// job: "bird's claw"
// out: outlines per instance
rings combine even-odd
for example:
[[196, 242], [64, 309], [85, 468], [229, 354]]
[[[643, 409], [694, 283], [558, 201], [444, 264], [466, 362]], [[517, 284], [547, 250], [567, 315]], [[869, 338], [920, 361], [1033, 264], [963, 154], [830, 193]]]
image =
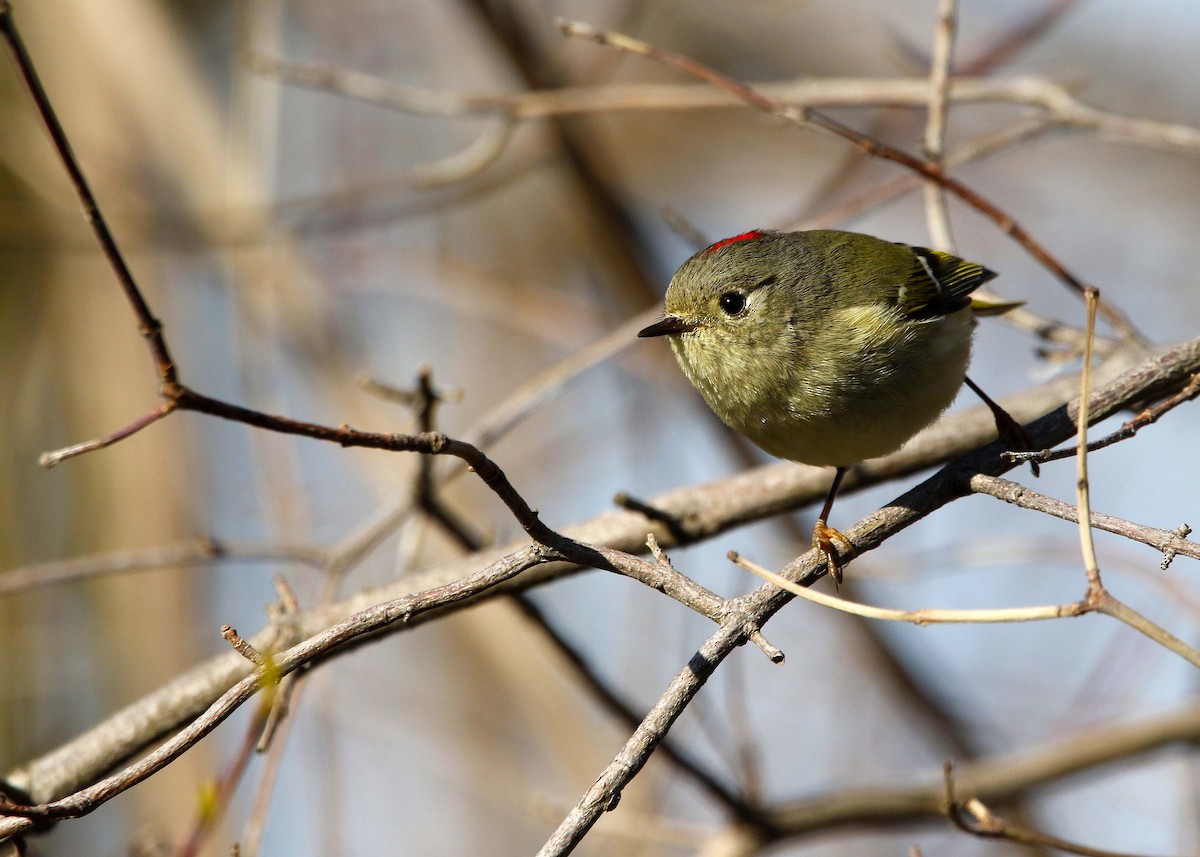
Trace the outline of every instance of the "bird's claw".
[[817, 550], [820, 557], [825, 561], [830, 574], [834, 580], [836, 588], [843, 580], [842, 567], [857, 555], [851, 542], [838, 530], [828, 526], [824, 520], [818, 519], [813, 530], [812, 547]]

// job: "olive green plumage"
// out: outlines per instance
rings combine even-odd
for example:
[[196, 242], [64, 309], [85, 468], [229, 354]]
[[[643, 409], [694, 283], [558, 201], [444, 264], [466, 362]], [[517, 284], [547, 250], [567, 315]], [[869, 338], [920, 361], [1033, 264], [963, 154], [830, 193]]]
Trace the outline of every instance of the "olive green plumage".
[[845, 466], [895, 450], [948, 407], [962, 383], [969, 360], [973, 325], [969, 293], [995, 275], [983, 267], [952, 256], [850, 232], [821, 230], [789, 233], [755, 231], [715, 244], [684, 262], [666, 290], [666, 317], [638, 335], [668, 335], [681, 368], [719, 417], [771, 454], [811, 464]]

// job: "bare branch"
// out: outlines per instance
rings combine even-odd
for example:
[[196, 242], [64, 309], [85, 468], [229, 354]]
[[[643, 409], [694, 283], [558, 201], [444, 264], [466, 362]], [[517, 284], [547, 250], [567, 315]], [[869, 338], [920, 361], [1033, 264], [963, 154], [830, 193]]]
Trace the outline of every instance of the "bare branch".
[[1088, 604], [1095, 611], [1119, 620], [1150, 639], [1189, 662], [1192, 666], [1200, 667], [1200, 651], [1151, 621], [1116, 598], [1107, 590], [1102, 587], [1089, 593]]
[[[950, 85], [950, 72], [957, 26], [957, 0], [938, 0], [938, 19], [930, 65], [930, 96], [924, 140], [924, 153], [930, 166], [940, 171], [944, 168], [943, 160]], [[934, 249], [954, 253], [955, 246], [946, 203], [945, 191], [933, 181], [926, 181], [923, 186], [927, 224]]]
[[[750, 594], [729, 603], [729, 618], [707, 639], [683, 670], [679, 672], [610, 765], [600, 775], [539, 851], [539, 857], [568, 854], [581, 840], [643, 766], [678, 717], [723, 660], [744, 641], [748, 628], [761, 626], [793, 597], [790, 593], [766, 583]], [[999, 457], [999, 444], [994, 444], [950, 462], [937, 473], [843, 533], [860, 555], [882, 544], [888, 538], [969, 491], [969, 478], [977, 472], [996, 476], [1015, 466]], [[1076, 429], [1071, 417], [1078, 412], [1078, 402], [1027, 425], [1031, 439], [1069, 436]], [[787, 565], [781, 575], [803, 586], [811, 585], [827, 570], [812, 550]], [[1115, 405], [1110, 389], [1094, 391], [1087, 409], [1093, 419], [1102, 419]], [[1124, 378], [1147, 371], [1155, 376], [1160, 370], [1145, 364]], [[1176, 375], [1175, 384], [1183, 385], [1191, 375]], [[1094, 609], [1103, 612], [1103, 606], [1094, 605]]]
[[[1164, 415], [1176, 407], [1200, 396], [1200, 373], [1176, 393], [1153, 406], [1143, 410], [1133, 419], [1124, 423], [1121, 428], [1100, 439], [1088, 443], [1085, 448], [1087, 452], [1093, 452], [1133, 437], [1143, 428], [1154, 423]], [[1045, 450], [1037, 452], [1006, 452], [1005, 455], [1015, 462], [1031, 461], [1048, 462], [1070, 457], [1078, 454], [1079, 450], [1076, 446], [1055, 451]]]
[[1138, 857], [1125, 852], [1115, 852], [1077, 844], [1022, 826], [1010, 823], [994, 813], [978, 798], [970, 798], [962, 802], [955, 798], [951, 765], [946, 764], [947, 814], [958, 829], [977, 837], [987, 839], [1000, 839], [1028, 846], [1038, 846], [1052, 848], [1085, 857]]
[[1086, 306], [1087, 316], [1086, 325], [1087, 337], [1085, 343], [1081, 379], [1081, 391], [1077, 433], [1077, 496], [1078, 522], [1082, 552], [1089, 588], [1093, 593], [1103, 589], [1094, 544], [1091, 526], [1090, 503], [1087, 462], [1087, 434], [1089, 426], [1088, 414], [1093, 352], [1093, 340], [1099, 292], [1093, 288], [1086, 292]]
[[[373, 606], [275, 655], [270, 665], [277, 675], [282, 676], [355, 640], [397, 624], [405, 625], [419, 617], [483, 592], [546, 560], [548, 551], [543, 547], [534, 545], [507, 557], [462, 580], [437, 588]], [[2, 807], [12, 817], [0, 818], [0, 838], [23, 832], [31, 827], [33, 818], [56, 818], [75, 817], [89, 813], [108, 800], [159, 771], [213, 730], [238, 707], [262, 688], [263, 666], [247, 675], [241, 655], [230, 674], [240, 677], [198, 717], [148, 755], [118, 772], [58, 800], [49, 801], [34, 807]], [[25, 781], [26, 774], [18, 771], [10, 778], [15, 784]], [[119, 753], [110, 756], [115, 761], [128, 755]]]
[[[1181, 555], [1200, 560], [1200, 545], [1186, 540], [1191, 531], [1167, 530], [1143, 525], [1099, 513], [1092, 512], [1091, 523], [1093, 527], [1125, 537], [1152, 547], [1166, 555]], [[987, 475], [978, 474], [971, 477], [970, 484], [973, 491], [991, 496], [1016, 506], [1045, 513], [1070, 522], [1078, 522], [1078, 512], [1075, 506], [1037, 492], [1015, 482]]]
[[18, 34], [9, 5], [0, 6], [0, 28], [82, 202], [84, 210], [138, 320], [139, 327], [156, 362], [160, 379], [160, 394], [168, 401], [162, 407], [105, 439], [79, 445], [42, 457], [46, 467], [65, 458], [114, 443], [177, 409], [195, 411], [251, 425], [258, 428], [338, 443], [343, 446], [358, 446], [395, 451], [411, 451], [429, 455], [445, 454], [461, 458], [509, 507], [523, 527], [534, 539], [552, 548], [583, 549], [577, 559], [584, 564], [591, 564], [587, 558], [598, 559], [595, 552], [561, 537], [538, 519], [537, 514], [513, 487], [499, 467], [476, 447], [429, 431], [416, 436], [359, 432], [345, 425], [335, 428], [271, 415], [201, 395], [179, 382], [175, 363], [171, 360], [161, 322], [154, 317], [108, 228]]
[[[996, 804], [1011, 802], [1034, 789], [1122, 759], [1136, 757], [1175, 743], [1195, 741], [1200, 734], [1200, 706], [1193, 705], [1170, 714], [1128, 723], [1092, 727], [1072, 733], [1070, 737], [1041, 748], [954, 764], [957, 792]], [[881, 824], [944, 817], [946, 791], [941, 770], [918, 777], [915, 782], [898, 786], [869, 785], [837, 789], [816, 797], [798, 800], [773, 809], [770, 814], [781, 839], [852, 827], [868, 823]]]
[[[741, 108], [746, 103], [730, 93], [695, 84], [618, 84], [538, 90], [513, 93], [454, 93], [399, 84], [333, 66], [292, 62], [258, 56], [254, 61], [257, 70], [296, 85], [328, 91], [404, 112], [440, 116], [506, 116], [519, 121], [559, 116], [634, 111], [668, 111]], [[963, 76], [952, 79], [947, 96], [951, 103], [1008, 103], [1039, 108], [1050, 123], [1095, 132], [1115, 141], [1192, 153], [1200, 152], [1200, 128], [1117, 114], [1080, 102], [1066, 87], [1035, 77], [996, 78]], [[924, 110], [930, 102], [930, 78], [804, 78], [794, 80], [754, 82], [752, 88], [793, 107], [884, 106]]]
[[[92, 782], [117, 762], [143, 750], [160, 736], [201, 713], [246, 674], [245, 660], [227, 655], [202, 664], [127, 707], [70, 742], [6, 775], [8, 780], [40, 801], [53, 800]], [[426, 597], [412, 592], [446, 593], [437, 607], [386, 627], [389, 634], [405, 630], [445, 610], [477, 603], [479, 599], [541, 584], [579, 569], [558, 564], [526, 572], [555, 555], [541, 546], [511, 546], [485, 551], [329, 606], [303, 612], [289, 622], [273, 624], [251, 640], [260, 651], [278, 651], [351, 615], [380, 609], [378, 602], [405, 604]], [[827, 490], [828, 475], [820, 469], [779, 462], [706, 485], [677, 489], [651, 499], [648, 504], [679, 520], [688, 542], [709, 538], [732, 528], [821, 500]], [[978, 408], [949, 415], [899, 452], [851, 471], [843, 489], [850, 491], [915, 472], [994, 438], [994, 425], [985, 408]], [[1137, 365], [1092, 393], [1092, 417], [1099, 420], [1135, 401], [1166, 394], [1183, 386], [1200, 368], [1200, 338]], [[632, 511], [611, 511], [566, 530], [580, 540], [622, 551], [642, 550], [648, 530], [666, 547], [680, 543], [663, 527]], [[1077, 385], [1073, 379], [1061, 379], [1001, 402], [1019, 418], [1058, 407], [1029, 427], [1031, 436], [1045, 444], [1071, 435], [1076, 405], [1057, 406], [1062, 396]], [[955, 462], [941, 477], [970, 492], [970, 478], [982, 470], [1012, 467], [999, 459], [999, 443]], [[857, 542], [878, 544], [886, 534], [882, 523], [897, 512], [894, 508], [869, 519], [846, 533]], [[648, 752], [664, 722], [642, 721], [633, 753]], [[672, 685], [672, 695], [656, 716], [691, 697], [690, 671]], [[738, 643], [740, 633], [732, 628], [704, 652], [708, 657]], [[495, 575], [486, 585], [475, 585], [488, 562]], [[758, 626], [743, 613], [742, 630], [752, 633]], [[931, 489], [928, 485], [914, 489], [918, 498]]]
[[439, 161], [418, 166], [411, 172], [411, 180], [415, 188], [426, 190], [467, 181], [483, 173], [501, 157], [512, 138], [515, 128], [515, 121], [504, 120], [490, 127], [467, 148]]
[[141, 550], [132, 550], [43, 563], [11, 569], [0, 573], [0, 596], [109, 575], [121, 574], [174, 566], [202, 564], [221, 561], [234, 561], [276, 563], [294, 563], [319, 568], [324, 568], [328, 561], [325, 551], [309, 545], [265, 544], [220, 541], [206, 537], [189, 542]]
[[39, 458], [39, 465], [48, 469], [68, 459], [90, 452], [105, 448], [129, 437], [174, 412], [178, 406], [177, 402], [172, 400], [161, 405], [127, 425], [103, 437], [44, 453]]
[[[67, 137], [20, 36], [10, 4], [6, 0], [0, 4], [0, 31], [24, 81], [83, 208], [83, 213], [137, 318], [139, 330], [149, 346], [164, 391], [170, 390], [177, 382], [176, 369], [163, 336], [161, 322], [153, 315], [120, 251], [70, 145]], [[140, 419], [129, 428], [131, 434], [142, 427]], [[146, 424], [166, 415], [151, 413]], [[54, 461], [43, 465], [52, 466]]]
[[[191, 410], [267, 430], [340, 444], [420, 455], [414, 495], [380, 510], [332, 551], [284, 545], [274, 556], [319, 567], [326, 572], [324, 595], [314, 608], [302, 611], [285, 583], [262, 631], [246, 639], [226, 625], [221, 631], [240, 658], [226, 650], [160, 688], [78, 738], [10, 774], [12, 798], [0, 797], [0, 840], [53, 820], [83, 815], [168, 765], [257, 693], [259, 706], [238, 757], [224, 773], [180, 854], [194, 853], [243, 776], [255, 743], [264, 750], [276, 725], [288, 728], [288, 701], [309, 670], [349, 651], [496, 596], [513, 596], [575, 669], [584, 684], [633, 730], [629, 740], [561, 824], [541, 853], [566, 854], [610, 808], [658, 747], [737, 819], [730, 836], [709, 838], [707, 848], [749, 854], [804, 831], [804, 822], [759, 803], [753, 775], [743, 790], [665, 743], [671, 725], [733, 649], [751, 641], [778, 663], [784, 654], [764, 638], [762, 627], [797, 594], [858, 615], [905, 621], [1013, 621], [1097, 612], [1115, 617], [1200, 667], [1200, 653], [1117, 600], [1102, 584], [1091, 528], [1108, 524], [1162, 549], [1164, 567], [1177, 552], [1200, 556], [1185, 526], [1172, 533], [1090, 513], [1087, 469], [1088, 425], [1118, 410], [1169, 397], [1126, 424], [1132, 433], [1200, 392], [1200, 339], [1147, 360], [1137, 330], [996, 205], [946, 173], [957, 160], [1007, 148], [1052, 128], [1075, 127], [1137, 143], [1200, 153], [1198, 129], [1132, 120], [1080, 104], [1067, 89], [1040, 81], [951, 80], [956, 0], [939, 0], [940, 20], [927, 80], [857, 82], [865, 104], [911, 83], [904, 106], [927, 109], [925, 149], [918, 157], [812, 111], [838, 81], [811, 81], [816, 100], [800, 100], [784, 83], [753, 89], [687, 59], [621, 35], [568, 24], [564, 30], [671, 64], [716, 85], [549, 90], [548, 64], [517, 30], [518, 13], [477, 4], [534, 92], [494, 96], [458, 95], [390, 86], [341, 72], [310, 76], [311, 84], [433, 115], [485, 117], [482, 133], [468, 148], [413, 174], [429, 184], [461, 182], [490, 168], [508, 149], [519, 121], [599, 110], [650, 109], [663, 92], [685, 96], [664, 109], [751, 107], [832, 133], [868, 155], [901, 164], [908, 172], [857, 205], [918, 185], [925, 188], [933, 244], [953, 249], [945, 193], [953, 192], [983, 213], [1088, 302], [1087, 334], [1022, 313], [1021, 322], [1049, 341], [1087, 348], [1081, 393], [1064, 380], [1023, 393], [1013, 407], [1039, 444], [1057, 444], [1078, 430], [1079, 510], [999, 478], [1015, 463], [1000, 456], [990, 422], [979, 410], [950, 416], [896, 455], [856, 468], [848, 491], [938, 464], [941, 470], [846, 532], [860, 554], [960, 497], [983, 492], [1078, 520], [1089, 583], [1088, 595], [1080, 603], [1012, 611], [896, 611], [850, 604], [805, 589], [827, 571], [810, 551], [747, 596], [729, 600], [675, 570], [666, 551], [805, 504], [821, 494], [826, 474], [784, 464], [638, 501], [622, 494], [621, 508], [564, 530], [552, 529], [483, 449], [570, 380], [634, 342], [628, 331], [646, 323], [641, 316], [522, 387], [472, 435], [456, 440], [435, 431], [433, 412], [439, 398], [427, 372], [420, 377], [418, 434], [379, 433], [299, 421], [211, 398], [185, 386], [169, 351], [167, 336], [114, 240], [17, 32], [8, 0], [0, 0], [0, 29], [129, 304], [156, 368], [163, 404], [104, 437], [42, 455], [45, 467], [119, 442], [178, 410]], [[617, 572], [671, 597], [713, 621], [717, 627], [646, 715], [613, 691], [525, 595], [530, 588], [587, 567]], [[453, 537], [470, 555], [334, 604], [344, 574], [364, 559], [405, 517], [431, 521]], [[477, 473], [534, 542], [486, 548], [481, 526], [461, 516], [440, 489], [465, 469]], [[947, 114], [973, 97], [1026, 106], [1026, 118], [954, 152], [945, 152]], [[161, 564], [167, 551], [134, 552], [25, 569], [33, 575], [0, 580], [0, 592]], [[852, 802], [913, 798], [916, 780], [899, 789], [835, 793], [848, 801], [817, 817], [811, 829], [826, 829], [870, 818], [887, 822], [890, 808]], [[1200, 736], [1194, 723], [1171, 722], [1166, 732], [1121, 744], [1119, 733], [1087, 751], [1073, 745], [1080, 769], [1100, 764], [1115, 745], [1125, 753]], [[1066, 775], [1052, 751], [1001, 760], [1015, 795]], [[563, 123], [566, 155], [592, 195], [602, 196], [609, 230], [624, 212], [583, 160], [571, 123]], [[256, 851], [287, 731], [275, 742], [247, 833], [250, 851]], [[974, 795], [963, 805], [980, 828], [1019, 835]], [[1096, 308], [1109, 315], [1122, 340], [1102, 343], [1092, 382]], [[211, 561], [217, 550], [201, 542], [176, 552], [180, 562]], [[970, 783], [986, 795], [988, 767], [965, 768]], [[264, 61], [259, 69], [286, 77], [289, 64]], [[927, 817], [913, 802], [894, 818]], [[1060, 15], [1072, 0], [1047, 0]], [[454, 459], [444, 469], [435, 455]]]
[[236, 630], [226, 624], [221, 627], [221, 635], [238, 653], [257, 666], [263, 666], [266, 662], [263, 656], [254, 646], [239, 635]]
[[[566, 35], [578, 37], [640, 55], [671, 66], [731, 93], [748, 104], [797, 125], [811, 125], [850, 142], [867, 155], [894, 162], [932, 181], [958, 197], [995, 223], [1000, 230], [1014, 240], [1058, 279], [1082, 297], [1088, 286], [1071, 272], [1045, 247], [997, 205], [960, 181], [944, 174], [917, 157], [882, 143], [840, 122], [806, 107], [800, 108], [769, 96], [691, 59], [614, 31], [601, 30], [582, 23], [560, 20], [559, 27]], [[1111, 325], [1127, 339], [1142, 343], [1144, 339], [1122, 313], [1107, 303], [1099, 306]]]
[[801, 586], [731, 551], [728, 557], [733, 563], [784, 590], [819, 605], [864, 618], [904, 622], [922, 626], [936, 624], [984, 624], [1026, 622], [1077, 616], [1088, 611], [1084, 602], [1033, 607], [981, 609], [949, 609], [923, 608], [915, 610], [901, 610], [861, 604], [837, 596], [833, 596]]

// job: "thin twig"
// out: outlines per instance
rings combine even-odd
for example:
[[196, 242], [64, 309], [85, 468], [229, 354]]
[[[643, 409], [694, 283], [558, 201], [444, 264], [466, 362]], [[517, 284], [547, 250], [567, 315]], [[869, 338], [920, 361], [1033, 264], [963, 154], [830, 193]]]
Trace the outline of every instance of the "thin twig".
[[[171, 390], [178, 383], [176, 369], [163, 335], [161, 322], [155, 317], [137, 285], [77, 160], [18, 30], [11, 6], [7, 0], [0, 0], [0, 34], [4, 39], [80, 201], [85, 219], [91, 227], [96, 238], [138, 320], [139, 330], [149, 346], [164, 392]], [[150, 423], [164, 415], [152, 416]]]
[[238, 653], [257, 666], [263, 666], [266, 662], [264, 657], [254, 646], [239, 635], [236, 630], [226, 624], [221, 627], [221, 635]]
[[634, 334], [661, 315], [661, 307], [656, 305], [638, 313], [598, 339], [533, 377], [508, 394], [498, 405], [487, 412], [463, 434], [464, 439], [480, 448], [489, 448], [536, 409], [562, 392], [567, 386], [585, 373], [618, 355], [637, 341]]
[[[284, 758], [284, 752], [295, 718], [294, 713], [308, 685], [304, 680], [307, 674], [301, 670], [282, 676], [270, 699], [270, 703], [255, 746], [255, 752], [266, 755], [266, 760], [251, 809], [243, 830], [242, 838], [247, 857], [254, 857], [260, 853], [262, 837], [265, 829], [270, 802]], [[283, 617], [294, 617], [299, 611], [299, 604], [294, 592], [282, 577], [276, 576], [275, 581], [280, 598], [279, 610]]]
[[1087, 602], [1090, 608], [1102, 614], [1117, 619], [1188, 662], [1195, 667], [1200, 668], [1200, 651], [1131, 608], [1113, 596], [1108, 590], [1102, 587], [1088, 594]]
[[[174, 412], [178, 406], [178, 401], [171, 400], [159, 406], [130, 424], [102, 437], [42, 454], [38, 460], [40, 466], [49, 469], [64, 461], [77, 456], [105, 448], [125, 439]], [[161, 339], [161, 326], [158, 339]]]
[[[1170, 530], [1147, 526], [1096, 512], [1091, 512], [1092, 527], [1116, 534], [1151, 547], [1165, 555], [1163, 562], [1167, 563], [1167, 556], [1181, 555], [1200, 560], [1200, 544], [1186, 540], [1191, 528]], [[1078, 523], [1078, 510], [1075, 506], [1040, 493], [1013, 481], [982, 474], [971, 476], [970, 485], [973, 491], [994, 497], [1021, 508], [1042, 512], [1070, 522]]]
[[240, 541], [220, 541], [205, 537], [175, 545], [165, 545], [143, 550], [122, 551], [23, 566], [0, 572], [0, 597], [109, 575], [124, 574], [183, 565], [220, 562], [293, 563], [324, 569], [326, 561], [325, 551], [311, 545], [257, 544]]
[[[614, 31], [599, 29], [583, 23], [559, 19], [558, 26], [563, 33], [640, 55], [671, 66], [723, 89], [756, 108], [800, 126], [810, 125], [850, 142], [867, 155], [894, 162], [936, 183], [965, 202], [995, 223], [1000, 230], [1014, 240], [1058, 279], [1081, 297], [1089, 287], [1066, 268], [1051, 252], [997, 205], [962, 182], [943, 173], [913, 155], [878, 141], [826, 115], [773, 98], [738, 81], [684, 56]], [[1099, 306], [1111, 325], [1126, 339], [1141, 344], [1144, 340], [1124, 314], [1108, 303]]]
[[266, 716], [266, 707], [260, 707], [249, 724], [236, 756], [223, 775], [218, 778], [202, 801], [201, 809], [188, 837], [174, 852], [174, 857], [193, 857], [198, 854], [206, 838], [215, 828], [227, 809], [237, 786], [241, 781], [254, 755], [255, 743]]
[[980, 800], [974, 797], [961, 801], [955, 796], [953, 769], [948, 762], [945, 767], [946, 814], [957, 828], [979, 838], [1004, 840], [1027, 846], [1047, 847], [1086, 857], [1138, 857], [1127, 852], [1117, 852], [1089, 847], [1058, 838], [1024, 826], [1013, 824], [996, 815]]
[[111, 575], [130, 573], [169, 567], [228, 561], [264, 563], [292, 563], [323, 569], [328, 559], [324, 550], [310, 545], [272, 544], [219, 541], [206, 536], [192, 541], [139, 550], [128, 550], [23, 566], [0, 572], [0, 597], [46, 587]]
[[[632, 335], [655, 319], [660, 311], [655, 307], [640, 313], [601, 338], [540, 373], [511, 392], [464, 433], [464, 441], [484, 450], [509, 432], [538, 407], [551, 400], [587, 371], [612, 357], [636, 341]], [[408, 519], [413, 509], [413, 499], [402, 497], [382, 507], [376, 515], [364, 522], [330, 551], [330, 566], [342, 569], [352, 567], [381, 543], [404, 521]], [[444, 483], [466, 472], [469, 468], [461, 462], [442, 478]], [[411, 390], [400, 393], [389, 387], [393, 400], [411, 400]]]
[[[782, 228], [788, 231], [833, 228], [925, 185], [925, 181], [914, 173], [905, 173], [868, 189], [816, 215], [788, 222]], [[1054, 130], [1054, 126], [1040, 117], [1025, 116], [971, 139], [947, 153], [943, 159], [944, 167], [951, 168], [992, 156]], [[1026, 307], [1018, 307], [1005, 313], [1001, 318], [1004, 323], [1032, 333], [1045, 342], [1067, 347], [1062, 352], [1053, 352], [1057, 359], [1068, 359], [1082, 352], [1084, 337], [1083, 330], [1061, 322], [1048, 320], [1037, 315]], [[1118, 344], [1100, 338], [1097, 343], [1098, 353], [1110, 352]]]
[[[360, 389], [384, 401], [391, 402], [412, 408], [419, 401], [420, 395], [419, 390], [398, 388], [375, 378], [363, 375], [357, 378], [356, 382]], [[438, 390], [439, 400], [443, 402], [460, 401], [463, 396], [462, 390], [457, 388], [446, 390]], [[418, 375], [426, 369], [422, 366], [418, 371]]]
[[[292, 709], [292, 701], [295, 696], [302, 674], [294, 673], [282, 677], [272, 696], [268, 714], [264, 723], [255, 748], [257, 753], [266, 753], [271, 747], [277, 732], [288, 719]], [[290, 621], [300, 611], [298, 599], [288, 583], [281, 575], [275, 575], [274, 582], [280, 598], [276, 605], [269, 605], [268, 613], [274, 621]]]
[[[288, 674], [281, 683], [280, 692], [289, 694], [286, 716], [279, 719], [274, 726], [269, 722], [263, 726], [263, 737], [259, 741], [258, 748], [270, 729], [272, 734], [270, 746], [255, 796], [242, 835], [244, 853], [249, 857], [256, 857], [261, 851], [261, 843], [265, 828], [271, 800], [284, 758], [282, 748], [286, 746], [295, 717], [291, 715], [308, 685], [293, 674]], [[277, 709], [273, 704], [272, 711]]]
[[1078, 521], [1083, 558], [1090, 592], [1103, 590], [1091, 526], [1090, 503], [1087, 463], [1087, 433], [1089, 425], [1088, 416], [1096, 310], [1099, 300], [1099, 291], [1091, 287], [1086, 293], [1086, 324], [1087, 338], [1085, 343], [1081, 376], [1081, 390], [1077, 437], [1077, 491]]
[[915, 610], [903, 610], [866, 605], [810, 589], [785, 578], [731, 551], [727, 556], [733, 563], [778, 587], [816, 604], [865, 618], [909, 623], [920, 626], [936, 624], [989, 624], [1037, 621], [1077, 616], [1088, 611], [1083, 602], [1032, 607], [983, 609], [952, 609], [922, 608]]
[[[1151, 407], [1143, 409], [1133, 419], [1126, 422], [1117, 430], [1099, 439], [1088, 443], [1085, 449], [1090, 453], [1133, 437], [1143, 428], [1153, 424], [1165, 414], [1182, 404], [1191, 401], [1200, 395], [1200, 374], [1197, 374], [1179, 391]], [[1058, 450], [1043, 450], [1036, 452], [1005, 452], [1006, 457], [1015, 462], [1031, 460], [1041, 462], [1055, 461], [1077, 455], [1079, 450], [1078, 445]]]
[[[958, 792], [999, 805], [1009, 804], [1044, 787], [1085, 771], [1098, 772], [1104, 765], [1147, 755], [1168, 746], [1193, 743], [1200, 734], [1200, 707], [1194, 703], [1170, 714], [1128, 722], [1090, 725], [1070, 731], [1045, 746], [992, 755], [970, 762], [956, 764], [954, 771]], [[946, 817], [946, 792], [942, 770], [914, 776], [908, 783], [881, 784], [878, 777], [864, 781], [862, 785], [850, 784], [772, 807], [771, 815], [782, 840], [829, 832], [861, 829], [865, 825], [911, 822]]]
[[[694, 84], [618, 84], [540, 89], [511, 93], [465, 93], [441, 91], [394, 83], [354, 71], [320, 64], [294, 62], [258, 56], [255, 69], [291, 84], [325, 91], [409, 113], [450, 117], [473, 116], [503, 116], [518, 120], [599, 113], [743, 108], [744, 102], [729, 93]], [[952, 103], [1009, 103], [1040, 109], [1043, 120], [1065, 127], [1094, 131], [1116, 141], [1192, 153], [1200, 152], [1200, 128], [1119, 114], [1080, 102], [1067, 87], [1037, 77], [985, 77], [955, 76], [947, 96]], [[926, 109], [930, 101], [929, 76], [905, 78], [799, 78], [790, 80], [753, 82], [754, 89], [787, 104], [827, 108], [865, 106]]]
[[1006, 62], [1019, 51], [1029, 46], [1031, 42], [1047, 33], [1073, 6], [1077, 5], [1078, 0], [1054, 0], [1041, 9], [1035, 10], [1024, 20], [1019, 21], [997, 38], [992, 38], [990, 44], [980, 53], [960, 68], [956, 66], [955, 71], [960, 74], [985, 74]]
[[[956, 31], [957, 0], [938, 0], [938, 18], [930, 64], [930, 98], [924, 138], [924, 153], [928, 164], [940, 172], [945, 168], [943, 162], [950, 83], [950, 72], [953, 56]], [[935, 182], [926, 180], [923, 187], [927, 225], [934, 248], [947, 252], [955, 252], [955, 244], [948, 213], [945, 190]]]
[[[544, 538], [566, 544], [562, 537], [540, 521], [536, 513], [513, 487], [499, 467], [476, 447], [435, 432], [427, 432], [415, 435], [391, 434], [358, 431], [347, 425], [332, 427], [269, 414], [208, 397], [176, 382], [171, 389], [164, 389], [163, 396], [169, 396], [173, 409], [203, 413], [271, 431], [335, 443], [344, 447], [359, 447], [399, 452], [403, 451], [416, 452], [426, 455], [447, 455], [462, 459], [506, 504], [531, 536], [540, 541]], [[56, 456], [63, 454], [61, 450], [49, 455]], [[161, 325], [157, 337], [162, 338]]]
[[[606, 683], [579, 650], [562, 636], [534, 601], [525, 595], [520, 595], [515, 598], [519, 609], [567, 662], [588, 692], [622, 723], [629, 728], [635, 728], [642, 718], [636, 708]], [[727, 809], [741, 822], [765, 830], [770, 828], [760, 809], [752, 804], [745, 796], [737, 793], [672, 741], [665, 741], [662, 746], [663, 756]]]
[[1190, 544], [1186, 541], [1193, 531], [1186, 522], [1170, 533], [1177, 540], [1168, 545], [1163, 551], [1163, 559], [1160, 565], [1160, 570], [1164, 571], [1168, 570], [1176, 556], [1180, 553], [1185, 553], [1186, 547]]
[[1186, 660], [1194, 666], [1200, 667], [1200, 651], [1164, 629], [1113, 596], [1103, 585], [1095, 551], [1090, 510], [1090, 495], [1087, 464], [1087, 430], [1089, 423], [1090, 398], [1088, 394], [1092, 368], [1092, 336], [1099, 297], [1098, 289], [1089, 288], [1086, 297], [1088, 337], [1085, 346], [1081, 385], [1082, 390], [1078, 417], [1077, 446], [1077, 499], [1081, 548], [1089, 588], [1085, 601], [1090, 608], [1121, 621]]
[[480, 175], [500, 159], [509, 145], [516, 128], [516, 122], [507, 117], [490, 126], [465, 149], [435, 162], [426, 163], [413, 168], [410, 174], [410, 180], [415, 189], [430, 190], [448, 185], [465, 182]]

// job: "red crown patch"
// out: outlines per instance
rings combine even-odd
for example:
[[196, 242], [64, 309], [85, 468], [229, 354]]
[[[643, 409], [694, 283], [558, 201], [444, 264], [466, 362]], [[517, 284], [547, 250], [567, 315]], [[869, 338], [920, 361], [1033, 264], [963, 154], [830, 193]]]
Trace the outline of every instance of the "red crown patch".
[[753, 230], [721, 240], [707, 247], [703, 252], [706, 255], [714, 252], [725, 246], [735, 243], [759, 238], [765, 234], [763, 230]]

